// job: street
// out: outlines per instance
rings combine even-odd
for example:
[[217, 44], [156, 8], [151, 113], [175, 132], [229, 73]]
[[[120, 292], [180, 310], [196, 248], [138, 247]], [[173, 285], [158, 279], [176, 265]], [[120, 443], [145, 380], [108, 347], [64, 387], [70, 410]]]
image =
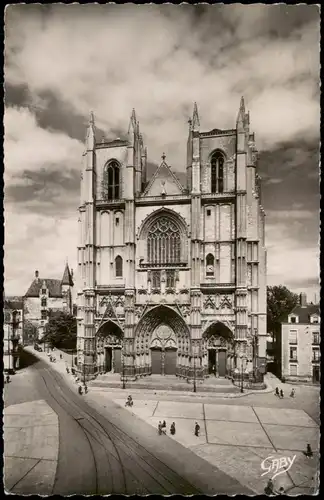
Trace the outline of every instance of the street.
[[[167, 495], [172, 494], [222, 494], [252, 493], [248, 488], [167, 436], [161, 439], [156, 430], [146, 423], [137, 421], [135, 425], [133, 416], [112, 401], [106, 401], [104, 416], [91, 407], [67, 385], [61, 374], [42, 361], [34, 360], [32, 365], [13, 377], [12, 382], [5, 387], [5, 410], [21, 403], [40, 400], [46, 401], [59, 418], [59, 448], [56, 473], [52, 493], [65, 496], [72, 494], [136, 494], [140, 495], [153, 494]], [[10, 492], [19, 491], [19, 481]], [[27, 486], [25, 494], [30, 493]]]

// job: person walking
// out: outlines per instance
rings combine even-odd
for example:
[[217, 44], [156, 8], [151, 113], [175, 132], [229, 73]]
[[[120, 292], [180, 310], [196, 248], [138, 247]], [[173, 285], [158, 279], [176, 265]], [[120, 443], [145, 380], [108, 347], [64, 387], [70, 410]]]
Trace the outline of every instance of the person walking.
[[294, 398], [295, 396], [295, 390], [293, 387], [290, 394], [290, 397]]
[[170, 427], [170, 433], [171, 435], [175, 435], [176, 430], [175, 427], [175, 422], [173, 422]]
[[62, 353], [60, 353], [60, 358], [62, 361], [63, 358]]
[[79, 385], [78, 388], [78, 392], [81, 396], [83, 394], [81, 385]]
[[194, 432], [195, 436], [199, 437], [200, 426], [199, 425], [196, 421], [195, 423], [195, 430]]
[[162, 433], [162, 425], [161, 421], [159, 421], [158, 426], [158, 434], [161, 435]]
[[280, 391], [280, 398], [284, 398], [284, 393], [282, 389]]
[[279, 397], [280, 397], [279, 389], [277, 386], [275, 390], [275, 395]]
[[86, 395], [88, 392], [88, 388], [86, 384], [84, 386], [84, 391]]
[[10, 377], [8, 373], [6, 377], [6, 382], [9, 383], [10, 383]]
[[265, 488], [264, 489], [264, 493], [269, 496], [274, 495], [274, 487], [272, 479], [269, 479], [267, 484]]
[[306, 452], [303, 452], [306, 457], [309, 458], [313, 457], [313, 452], [310, 444], [307, 444]]

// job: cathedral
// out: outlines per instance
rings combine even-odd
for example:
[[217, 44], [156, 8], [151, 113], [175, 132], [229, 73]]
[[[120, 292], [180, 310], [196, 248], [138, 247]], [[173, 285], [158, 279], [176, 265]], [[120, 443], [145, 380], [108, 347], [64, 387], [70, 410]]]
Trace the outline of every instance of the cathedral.
[[134, 109], [130, 119], [127, 139], [98, 141], [93, 113], [88, 126], [81, 178], [81, 196], [79, 208], [77, 350], [78, 368], [88, 380], [101, 373], [118, 373], [130, 380], [155, 374], [203, 380], [212, 374], [221, 377], [231, 376], [234, 370], [243, 370], [247, 373], [255, 373], [263, 364], [266, 353], [266, 281], [265, 216], [261, 201], [261, 188], [254, 134], [250, 130], [249, 116], [242, 97], [235, 128], [201, 131], [198, 110], [195, 102], [188, 132], [186, 171], [186, 185], [182, 186], [163, 153], [161, 162], [151, 179], [147, 180], [147, 152]]

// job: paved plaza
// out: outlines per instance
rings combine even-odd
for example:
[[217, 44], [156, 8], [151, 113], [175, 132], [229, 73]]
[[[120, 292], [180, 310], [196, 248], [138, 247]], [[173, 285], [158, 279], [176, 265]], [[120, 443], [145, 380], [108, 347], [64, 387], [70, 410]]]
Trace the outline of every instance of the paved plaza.
[[18, 494], [50, 495], [53, 488], [57, 466], [59, 447], [59, 427], [57, 415], [44, 400], [38, 400], [7, 406], [4, 411], [4, 474], [5, 490]]
[[[283, 458], [294, 460], [288, 472], [283, 471], [273, 480], [276, 488], [283, 487], [288, 494], [308, 494], [314, 487], [314, 478], [318, 467], [319, 427], [303, 410], [249, 406], [210, 404], [194, 402], [189, 403], [172, 401], [142, 400], [134, 398], [134, 406], [128, 410], [157, 429], [159, 421], [166, 420], [168, 437], [176, 440], [239, 481], [257, 494], [262, 494], [267, 480], [275, 474], [276, 461], [272, 471], [267, 472], [272, 460]], [[310, 459], [306, 458], [303, 453], [308, 442], [314, 451], [314, 457]], [[176, 425], [176, 436], [170, 436], [169, 429], [173, 420]], [[200, 437], [194, 435], [195, 422], [200, 423]], [[114, 402], [124, 407], [126, 399], [115, 399]], [[260, 465], [265, 460], [264, 470]], [[160, 439], [167, 439], [163, 435]]]

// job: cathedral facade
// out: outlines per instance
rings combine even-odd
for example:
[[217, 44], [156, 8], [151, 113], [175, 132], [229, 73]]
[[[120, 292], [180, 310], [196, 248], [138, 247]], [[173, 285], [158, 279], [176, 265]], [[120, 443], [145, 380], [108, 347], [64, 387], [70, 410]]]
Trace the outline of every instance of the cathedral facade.
[[208, 132], [201, 131], [196, 103], [190, 120], [187, 147], [186, 186], [182, 185], [168, 164], [165, 155], [151, 180], [147, 183], [147, 152], [134, 110], [131, 117], [127, 140], [97, 141], [93, 114], [88, 127], [81, 179], [81, 197], [79, 210], [77, 352], [79, 369], [88, 378], [103, 373], [120, 373], [130, 379], [155, 374], [204, 379], [208, 375], [227, 376], [235, 370], [255, 371], [266, 350], [266, 259], [264, 228], [264, 211], [262, 207], [254, 134], [250, 132], [249, 117], [242, 97], [235, 128], [227, 130], [215, 129]]

